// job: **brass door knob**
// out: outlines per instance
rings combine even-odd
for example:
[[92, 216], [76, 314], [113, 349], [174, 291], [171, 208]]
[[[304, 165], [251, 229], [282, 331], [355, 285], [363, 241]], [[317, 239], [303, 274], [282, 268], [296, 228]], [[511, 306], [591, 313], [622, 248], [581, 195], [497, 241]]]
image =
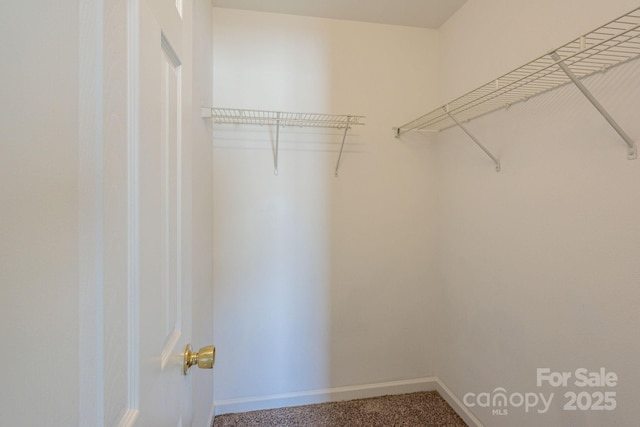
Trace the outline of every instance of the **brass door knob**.
[[215, 346], [208, 346], [200, 348], [199, 352], [191, 352], [191, 346], [188, 344], [185, 349], [184, 356], [183, 373], [187, 375], [190, 367], [196, 365], [202, 369], [212, 369], [215, 362]]

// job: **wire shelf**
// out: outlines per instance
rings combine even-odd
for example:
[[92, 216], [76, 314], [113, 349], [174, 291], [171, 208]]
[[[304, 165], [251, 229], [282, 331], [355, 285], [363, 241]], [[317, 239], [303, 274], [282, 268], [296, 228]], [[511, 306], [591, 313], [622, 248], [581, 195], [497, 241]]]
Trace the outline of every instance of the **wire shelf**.
[[342, 129], [348, 127], [359, 125], [364, 125], [363, 120], [365, 116], [309, 113], [287, 112], [257, 110], [237, 109], [211, 107], [205, 107], [203, 110], [203, 117], [211, 118], [215, 123], [222, 124], [272, 125], [277, 125], [282, 126], [334, 128]]
[[424, 130], [439, 131], [457, 125], [452, 115], [460, 122], [467, 121], [522, 101], [570, 82], [571, 80], [558, 64], [564, 63], [578, 79], [597, 73], [636, 58], [640, 55], [640, 7], [492, 81], [396, 129], [396, 136], [414, 130]]
[[327, 128], [344, 129], [334, 174], [337, 178], [347, 133], [352, 126], [363, 125], [364, 116], [290, 112], [223, 108], [217, 107], [203, 107], [201, 114], [203, 118], [211, 118], [217, 124], [268, 125], [276, 125], [276, 133], [274, 154], [274, 174], [278, 176], [279, 146], [279, 139], [280, 129], [284, 127], [304, 127]]

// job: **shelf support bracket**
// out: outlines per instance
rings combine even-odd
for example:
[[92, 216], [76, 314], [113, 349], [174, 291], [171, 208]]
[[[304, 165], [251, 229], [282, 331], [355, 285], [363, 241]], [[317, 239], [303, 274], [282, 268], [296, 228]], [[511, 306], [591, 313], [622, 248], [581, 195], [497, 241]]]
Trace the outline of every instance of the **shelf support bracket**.
[[575, 75], [555, 51], [549, 54], [550, 56], [575, 85], [591, 103], [620, 136], [628, 146], [628, 153], [627, 158], [630, 160], [637, 158], [637, 147], [635, 143], [618, 124], [606, 110], [597, 100]]
[[280, 119], [280, 114], [278, 111], [277, 115], [276, 126], [276, 140], [274, 154], [274, 175], [278, 175], [278, 165], [279, 145], [279, 141]]
[[460, 129], [471, 138], [476, 145], [494, 162], [496, 172], [500, 172], [501, 168], [500, 162], [487, 148], [482, 145], [476, 137], [469, 132], [467, 128], [458, 121], [449, 111], [447, 106], [443, 107], [443, 109], [445, 112]]
[[338, 177], [338, 173], [341, 159], [347, 134], [350, 127], [349, 123], [351, 119], [350, 115], [348, 118], [347, 116], [347, 122], [342, 139], [340, 150], [336, 165], [334, 177]]
[[212, 116], [212, 112], [210, 107], [201, 107], [201, 118], [211, 118]]

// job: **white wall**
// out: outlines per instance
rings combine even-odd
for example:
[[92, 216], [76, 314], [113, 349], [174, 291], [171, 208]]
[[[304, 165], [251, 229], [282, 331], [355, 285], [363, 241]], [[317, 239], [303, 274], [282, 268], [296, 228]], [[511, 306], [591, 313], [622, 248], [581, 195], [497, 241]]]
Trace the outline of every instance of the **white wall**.
[[[469, 123], [468, 128], [501, 158], [502, 172], [495, 173], [491, 161], [458, 129], [449, 129], [438, 136], [439, 190], [439, 262], [441, 278], [440, 357], [435, 373], [461, 398], [467, 393], [491, 392], [501, 386], [509, 392], [556, 392], [548, 414], [525, 413], [522, 408], [509, 408], [509, 416], [491, 415], [491, 408], [471, 408], [484, 424], [492, 426], [607, 425], [637, 425], [637, 399], [640, 394], [639, 370], [640, 344], [635, 337], [640, 325], [637, 303], [639, 298], [640, 218], [640, 160], [626, 160], [626, 145], [575, 88], [568, 86]], [[634, 1], [592, 2], [475, 1], [469, 1], [441, 30], [441, 44], [443, 95], [456, 96], [638, 6]], [[636, 141], [640, 135], [637, 112], [640, 107], [640, 65], [638, 61], [593, 77], [585, 83]], [[602, 367], [619, 375], [619, 385], [614, 388], [579, 389], [571, 384], [557, 389], [536, 387], [536, 368], [573, 372], [582, 367], [597, 371]], [[617, 407], [614, 411], [563, 411], [566, 391], [616, 391]]]
[[214, 9], [214, 102], [216, 106], [275, 110], [366, 115], [366, 125], [349, 131], [338, 179], [332, 176], [342, 132], [307, 129], [282, 129], [280, 139], [279, 176], [273, 174], [272, 144], [276, 131], [266, 128], [216, 126], [214, 132], [214, 209], [215, 339], [218, 351], [215, 379], [215, 402], [229, 403], [229, 399], [267, 399], [277, 394], [423, 378], [433, 374], [433, 311], [434, 191], [433, 146], [422, 137], [403, 144], [393, 138], [392, 129], [435, 100], [437, 71], [437, 32], [429, 30], [221, 9]]
[[78, 1], [67, 1], [52, 5], [4, 1], [0, 6], [0, 53], [4, 61], [1, 74], [0, 135], [2, 150], [0, 161], [0, 333], [2, 344], [0, 358], [0, 425], [34, 425], [45, 422], [55, 425], [76, 425], [78, 421], [78, 368], [79, 359], [78, 336], [78, 163], [78, 51]]

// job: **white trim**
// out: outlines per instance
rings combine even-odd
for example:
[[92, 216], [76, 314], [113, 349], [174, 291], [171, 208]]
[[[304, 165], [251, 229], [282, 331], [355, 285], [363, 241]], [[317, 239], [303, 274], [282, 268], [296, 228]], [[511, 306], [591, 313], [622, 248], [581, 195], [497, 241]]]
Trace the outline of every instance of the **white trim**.
[[214, 402], [216, 415], [265, 409], [312, 404], [363, 398], [374, 397], [383, 395], [408, 393], [422, 391], [432, 391], [437, 389], [438, 381], [437, 377], [427, 377], [410, 380], [397, 381], [324, 389], [320, 389], [307, 391], [233, 399], [227, 399]]
[[445, 384], [437, 377], [437, 385], [436, 389], [440, 394], [454, 410], [469, 426], [484, 427], [484, 426], [481, 422]]

